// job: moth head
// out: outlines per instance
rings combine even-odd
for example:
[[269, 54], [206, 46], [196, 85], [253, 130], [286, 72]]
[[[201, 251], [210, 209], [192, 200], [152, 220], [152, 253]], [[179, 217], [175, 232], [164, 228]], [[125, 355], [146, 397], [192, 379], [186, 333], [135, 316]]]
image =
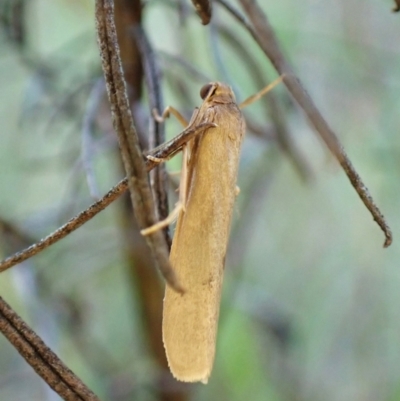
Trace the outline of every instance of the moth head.
[[204, 100], [208, 97], [211, 97], [215, 92], [217, 83], [210, 82], [212, 83], [205, 84], [200, 90], [200, 95], [203, 100]]
[[201, 98], [205, 101], [212, 101], [218, 103], [235, 103], [236, 101], [235, 96], [232, 90], [228, 85], [218, 82], [212, 82], [205, 85], [201, 88], [200, 93]]

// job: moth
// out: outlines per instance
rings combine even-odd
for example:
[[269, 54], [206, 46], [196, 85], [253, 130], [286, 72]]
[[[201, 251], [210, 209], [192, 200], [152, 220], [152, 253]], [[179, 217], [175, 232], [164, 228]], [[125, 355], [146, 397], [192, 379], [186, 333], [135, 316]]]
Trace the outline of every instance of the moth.
[[177, 221], [170, 254], [170, 261], [185, 291], [182, 295], [167, 285], [164, 298], [162, 327], [163, 333], [163, 340], [170, 369], [176, 379], [187, 382], [207, 382], [212, 370], [215, 354], [219, 312], [225, 259], [235, 199], [237, 195], [236, 185], [241, 146], [245, 133], [245, 121], [240, 109], [256, 100], [281, 81], [282, 76], [260, 92], [238, 105], [232, 89], [224, 83], [214, 82], [205, 85], [201, 88], [200, 95], [204, 102], [195, 110], [188, 125], [178, 111], [170, 107], [163, 113], [164, 118], [172, 112], [189, 129], [204, 126], [205, 123], [213, 123], [212, 127], [202, 130], [183, 146], [183, 161], [178, 204], [167, 219], [141, 232], [146, 235], [169, 224], [177, 217]]

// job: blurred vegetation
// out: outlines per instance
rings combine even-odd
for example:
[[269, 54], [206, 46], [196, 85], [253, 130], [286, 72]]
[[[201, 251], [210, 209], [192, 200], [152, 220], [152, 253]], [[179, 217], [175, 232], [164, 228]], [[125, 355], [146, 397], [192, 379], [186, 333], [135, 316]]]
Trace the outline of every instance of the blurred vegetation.
[[[292, 65], [323, 114], [340, 137], [353, 162], [394, 231], [394, 244], [384, 251], [383, 236], [340, 169], [315, 135], [282, 86], [275, 88], [294, 143], [313, 173], [305, 181], [271, 135], [267, 141], [249, 133], [244, 144], [239, 181], [241, 191], [236, 208], [225, 278], [216, 361], [209, 384], [179, 387], [180, 399], [201, 400], [311, 400], [394, 401], [400, 399], [400, 248], [396, 240], [399, 229], [400, 75], [400, 15], [391, 13], [392, 2], [372, 0], [306, 1], [260, 1]], [[123, 176], [104, 92], [94, 26], [93, 0], [1, 0], [0, 65], [0, 220], [2, 228], [0, 256], [5, 257], [47, 234], [93, 202], [93, 193], [103, 194]], [[174, 399], [175, 384], [169, 379], [161, 390], [157, 378], [163, 368], [149, 339], [154, 336], [143, 299], [147, 289], [130, 270], [128, 227], [133, 223], [121, 199], [83, 227], [43, 253], [1, 275], [0, 293], [103, 401]], [[202, 26], [189, 1], [147, 1], [141, 19], [160, 62], [165, 105], [173, 105], [188, 115], [200, 103], [199, 90], [206, 78], [231, 83], [240, 101], [261, 88], [255, 84], [254, 73], [238, 49], [245, 49], [264, 74], [265, 84], [275, 76], [269, 63], [246, 32], [216, 3], [212, 25]], [[0, 337], [0, 400], [59, 400], [4, 338]], [[274, 130], [263, 102], [251, 106], [245, 115], [267, 133]], [[85, 147], [84, 123], [93, 102], [98, 102], [93, 127]], [[149, 126], [146, 93], [139, 107], [143, 130]], [[177, 134], [181, 128], [172, 118], [166, 125], [168, 138]], [[179, 169], [179, 158], [168, 163], [169, 171]], [[88, 190], [87, 173], [95, 181]], [[193, 74], [186, 63], [205, 76]], [[20, 235], [10, 235], [9, 224]], [[239, 42], [239, 47], [232, 46], [232, 36]], [[152, 301], [161, 306], [162, 295]]]

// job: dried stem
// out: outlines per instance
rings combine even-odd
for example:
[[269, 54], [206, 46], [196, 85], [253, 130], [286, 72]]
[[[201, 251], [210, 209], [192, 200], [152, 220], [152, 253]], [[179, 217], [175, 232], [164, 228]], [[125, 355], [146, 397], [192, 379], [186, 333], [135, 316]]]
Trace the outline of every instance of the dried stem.
[[[282, 150], [287, 156], [302, 179], [306, 181], [312, 177], [312, 172], [310, 167], [299, 150], [293, 142], [284, 113], [278, 98], [272, 90], [268, 95], [262, 98], [264, 104], [268, 111], [269, 118], [270, 118], [276, 131], [276, 139], [278, 144]], [[251, 76], [258, 87], [261, 88], [266, 84], [265, 79], [265, 75], [260, 66], [253, 58], [248, 50], [235, 35], [233, 29], [220, 25], [219, 30], [220, 34], [229, 42], [236, 52], [248, 66], [248, 70], [252, 72]], [[246, 122], [248, 127], [250, 128], [250, 124]]]
[[[141, 229], [151, 226], [157, 222], [157, 218], [145, 166], [140, 148], [138, 135], [134, 126], [127, 95], [125, 80], [123, 74], [114, 20], [114, 4], [112, 0], [96, 0], [96, 25], [103, 69], [111, 108], [114, 128], [117, 134], [124, 166], [127, 175], [132, 204], [138, 224]], [[150, 248], [162, 274], [169, 285], [178, 292], [183, 292], [184, 290], [179, 283], [174, 271], [169, 262], [169, 250], [163, 232], [158, 231], [145, 238]]]
[[252, 26], [233, 8], [224, 0], [216, 0], [222, 5], [246, 28], [269, 59], [277, 71], [281, 75], [285, 75], [283, 80], [287, 88], [304, 112], [329, 149], [337, 159], [348, 177], [352, 185], [371, 214], [384, 233], [385, 237], [384, 247], [388, 247], [392, 241], [392, 234], [390, 229], [386, 222], [384, 217], [374, 202], [367, 188], [354, 168], [335, 133], [331, 129], [310, 97], [286, 60], [281, 50], [272, 28], [269, 23], [265, 14], [255, 0], [239, 0], [243, 8], [247, 14], [253, 25]]
[[[128, 188], [128, 179], [125, 178], [112, 188], [105, 196], [71, 219], [65, 224], [52, 233], [47, 236], [43, 239], [27, 248], [3, 260], [0, 264], [0, 273], [26, 260], [42, 251], [65, 237], [69, 234], [77, 229], [90, 220], [103, 210], [122, 195]], [[167, 159], [179, 151], [186, 142], [190, 140], [196, 135], [209, 128], [215, 126], [211, 123], [206, 123], [195, 128], [185, 130], [174, 138], [158, 148], [147, 153], [158, 159]], [[156, 167], [157, 163], [151, 160], [146, 160], [145, 165], [146, 170], [149, 171]]]
[[125, 178], [109, 191], [105, 196], [71, 219], [65, 224], [38, 242], [23, 250], [3, 260], [0, 264], [0, 273], [24, 261], [37, 254], [48, 247], [62, 239], [72, 232], [76, 230], [103, 210], [121, 195], [124, 193], [128, 186], [128, 182]]
[[70, 370], [69, 370], [51, 349], [47, 347], [41, 339], [13, 310], [0, 296], [0, 330], [21, 355], [43, 380], [62, 398], [67, 401], [100, 401], [98, 397]]

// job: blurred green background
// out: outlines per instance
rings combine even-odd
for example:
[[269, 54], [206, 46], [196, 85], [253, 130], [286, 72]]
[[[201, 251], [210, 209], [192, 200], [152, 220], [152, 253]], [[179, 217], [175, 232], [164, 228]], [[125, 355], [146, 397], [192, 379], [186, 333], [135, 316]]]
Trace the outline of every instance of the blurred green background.
[[[39, 255], [0, 276], [0, 293], [102, 400], [243, 400], [262, 401], [311, 400], [400, 401], [400, 248], [398, 244], [400, 183], [400, 14], [392, 13], [390, 0], [260, 1], [290, 62], [324, 116], [341, 139], [351, 159], [392, 228], [395, 243], [383, 250], [384, 237], [339, 167], [313, 131], [282, 85], [274, 90], [290, 132], [292, 143], [309, 169], [306, 181], [277, 141], [264, 101], [250, 106], [245, 116], [268, 135], [258, 138], [249, 131], [244, 144], [238, 185], [242, 188], [235, 211], [226, 269], [215, 367], [208, 385], [197, 384], [178, 387], [170, 380], [159, 384], [160, 367], [148, 339], [156, 334], [150, 328], [139, 277], [131, 274], [126, 226], [133, 224], [124, 210], [127, 203], [120, 200], [70, 236]], [[40, 239], [93, 202], [93, 193], [103, 194], [123, 176], [104, 92], [94, 24], [94, 2], [90, 0], [2, 0], [0, 44], [0, 254], [2, 258]], [[212, 26], [202, 26], [189, 1], [147, 1], [145, 5], [141, 19], [157, 55], [163, 77], [162, 84], [165, 105], [173, 105], [187, 114], [200, 103], [199, 89], [208, 79], [229, 82], [241, 100], [261, 89], [242, 49], [260, 70], [265, 84], [276, 76], [270, 64], [245, 30], [216, 3]], [[1, 335], [0, 340], [0, 400], [59, 400]], [[145, 131], [148, 126], [148, 107], [145, 88], [139, 114]], [[94, 127], [89, 136], [83, 134], [85, 119], [94, 106]], [[166, 124], [169, 139], [181, 130], [173, 119]], [[180, 168], [178, 158], [167, 165], [171, 172]], [[95, 181], [90, 192], [86, 177]], [[161, 306], [161, 296], [153, 301]]]

